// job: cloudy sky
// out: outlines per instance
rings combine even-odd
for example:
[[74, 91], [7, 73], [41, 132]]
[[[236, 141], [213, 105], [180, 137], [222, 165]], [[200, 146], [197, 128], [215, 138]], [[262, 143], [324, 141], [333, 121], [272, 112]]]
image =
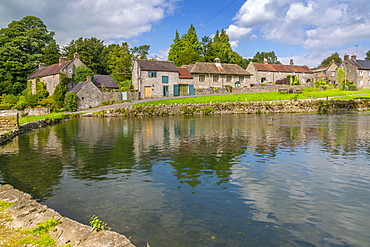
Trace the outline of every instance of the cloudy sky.
[[323, 59], [335, 52], [339, 53], [342, 57], [346, 53], [350, 55], [356, 53], [359, 59], [364, 59], [366, 52], [370, 50], [370, 0], [364, 0], [222, 0], [218, 1], [210, 0], [60, 0], [1, 0], [0, 9], [0, 27], [6, 27], [12, 20], [19, 20], [28, 15], [37, 16], [45, 23], [49, 30], [56, 33], [55, 39], [62, 46], [74, 39], [95, 37], [102, 40], [107, 44], [127, 41], [132, 46], [151, 45], [150, 54], [161, 59], [167, 59], [167, 53], [177, 29], [181, 35], [186, 33], [191, 23], [196, 27], [199, 40], [204, 36], [212, 36], [216, 30], [224, 29], [228, 31], [234, 49], [242, 56], [246, 58], [252, 57], [258, 52], [267, 51], [274, 51], [282, 63], [288, 63], [291, 58], [299, 65], [317, 66]]

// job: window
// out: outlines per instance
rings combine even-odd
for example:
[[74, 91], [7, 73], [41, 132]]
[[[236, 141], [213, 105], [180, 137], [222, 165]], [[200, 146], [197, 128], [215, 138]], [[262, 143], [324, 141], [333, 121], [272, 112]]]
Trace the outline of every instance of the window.
[[363, 80], [359, 80], [359, 86], [363, 86]]
[[332, 71], [332, 77], [335, 77], [336, 76], [334, 71], [333, 73]]
[[305, 75], [304, 71], [302, 74], [303, 78]]
[[201, 82], [205, 82], [205, 75], [199, 75], [199, 81]]
[[231, 82], [232, 80], [232, 76], [228, 75], [227, 74], [226, 80], [227, 82]]
[[219, 75], [213, 75], [213, 82], [218, 82], [219, 80]]
[[151, 78], [156, 78], [157, 76], [157, 72], [148, 72], [148, 77]]
[[241, 83], [238, 81], [236, 82], [235, 83], [235, 87], [241, 87]]
[[295, 75], [295, 72], [292, 72], [292, 75]]
[[281, 74], [280, 70], [278, 73], [279, 77]]
[[162, 83], [168, 83], [169, 81], [169, 80], [168, 76], [162, 76]]
[[270, 74], [269, 70], [268, 72], [266, 72], [267, 75], [271, 75]]
[[239, 76], [239, 81], [242, 82], [244, 81], [244, 76]]
[[362, 76], [363, 76], [363, 71], [359, 71], [359, 75]]

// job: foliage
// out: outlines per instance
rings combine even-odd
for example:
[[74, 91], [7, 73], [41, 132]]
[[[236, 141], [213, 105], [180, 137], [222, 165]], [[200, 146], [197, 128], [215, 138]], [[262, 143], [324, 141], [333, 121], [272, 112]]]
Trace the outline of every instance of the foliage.
[[42, 55], [41, 62], [46, 64], [45, 65], [47, 66], [58, 63], [59, 61], [59, 57], [61, 56], [60, 49], [59, 45], [57, 44], [55, 40], [53, 40], [43, 48], [42, 49]]
[[[37, 64], [41, 61], [43, 50], [46, 46], [52, 42], [54, 33], [47, 30], [47, 28], [39, 18], [32, 16], [27, 16], [19, 21], [13, 21], [5, 28], [0, 29], [0, 85], [2, 84], [3, 91], [10, 92], [17, 94], [21, 92], [26, 87], [27, 79], [26, 79], [29, 74], [37, 68]], [[12, 86], [8, 86], [10, 82]]]
[[289, 85], [289, 82], [287, 78], [283, 78], [283, 79], [276, 80], [275, 84], [288, 85]]
[[68, 83], [68, 79], [66, 75], [62, 74], [60, 76], [60, 81], [58, 85], [56, 87], [52, 96], [55, 102], [55, 107], [58, 108], [62, 108], [64, 104], [64, 99], [67, 89]]
[[48, 232], [56, 228], [54, 227], [59, 223], [58, 221], [54, 219], [50, 219], [50, 220], [38, 224], [36, 228], [28, 230], [25, 230], [22, 232], [31, 235], [19, 241], [19, 244], [25, 244], [35, 246], [56, 246], [56, 241], [49, 236]]
[[318, 66], [320, 67], [324, 67], [329, 65], [332, 61], [336, 63], [342, 63], [342, 60], [338, 53], [336, 53], [338, 52], [334, 53], [322, 61], [320, 65]]
[[1, 101], [0, 102], [4, 104], [7, 103], [12, 104], [16, 104], [17, 100], [18, 102], [19, 96], [17, 96], [10, 94], [4, 94], [0, 97]]
[[276, 55], [274, 51], [270, 51], [272, 52], [257, 52], [253, 58], [246, 60], [247, 64], [250, 62], [260, 63], [264, 63], [264, 60], [267, 59], [268, 63], [271, 64], [281, 64], [280, 60], [279, 62]]
[[63, 119], [70, 116], [77, 115], [77, 113], [65, 113], [61, 112], [63, 113], [54, 113], [38, 116], [27, 116], [19, 119], [19, 124], [24, 124], [30, 122], [38, 121], [40, 120], [51, 119], [52, 121], [59, 120]]
[[9, 208], [10, 207], [16, 203], [14, 202], [0, 201], [0, 212], [2, 212]]
[[74, 84], [79, 84], [77, 83], [85, 81], [87, 80], [87, 76], [90, 76], [92, 79], [94, 74], [92, 70], [85, 65], [81, 65], [75, 69], [75, 74], [73, 74], [73, 80]]
[[72, 112], [77, 110], [77, 96], [75, 92], [67, 92], [65, 96], [65, 98], [64, 105], [67, 111]]
[[45, 98], [49, 96], [49, 92], [47, 91], [46, 86], [43, 82], [42, 83], [38, 77], [36, 80], [36, 94], [43, 98]]
[[288, 86], [289, 85], [294, 85], [294, 83], [296, 79], [296, 75], [287, 75]]
[[325, 90], [330, 86], [329, 83], [322, 79], [318, 81], [313, 82], [315, 83], [314, 84], [317, 88], [321, 88], [321, 89]]
[[300, 80], [299, 82], [298, 76], [297, 78], [295, 75], [294, 80], [292, 85], [300, 85]]
[[134, 91], [134, 87], [133, 86], [132, 81], [127, 81], [118, 83], [120, 86], [120, 87], [118, 91], [123, 92], [130, 92]]
[[369, 62], [370, 58], [370, 49], [366, 54], [365, 60], [368, 60]]
[[340, 68], [337, 69], [336, 78], [339, 84], [341, 90], [345, 90], [346, 83], [346, 79], [347, 73], [344, 69]]
[[98, 216], [93, 215], [92, 217], [91, 215], [90, 222], [89, 220], [90, 225], [93, 229], [97, 231], [104, 230], [107, 228], [107, 223], [104, 222], [98, 218]]
[[37, 105], [38, 105], [39, 96], [37, 95], [32, 95], [27, 91], [23, 93], [24, 94], [20, 96], [19, 99], [15, 105], [14, 108], [18, 110], [22, 110], [28, 107], [33, 107]]
[[128, 42], [124, 42], [120, 45], [111, 45], [112, 49], [111, 51], [108, 55], [107, 62], [108, 70], [109, 74], [114, 75], [114, 77], [118, 82], [122, 82], [127, 80], [131, 78], [131, 67], [133, 56], [130, 50]]

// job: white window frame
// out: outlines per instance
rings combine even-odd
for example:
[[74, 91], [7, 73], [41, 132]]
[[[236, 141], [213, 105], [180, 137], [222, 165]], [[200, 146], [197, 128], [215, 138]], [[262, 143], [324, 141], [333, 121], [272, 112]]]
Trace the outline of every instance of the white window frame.
[[361, 76], [363, 76], [363, 71], [361, 69], [359, 72], [360, 77]]

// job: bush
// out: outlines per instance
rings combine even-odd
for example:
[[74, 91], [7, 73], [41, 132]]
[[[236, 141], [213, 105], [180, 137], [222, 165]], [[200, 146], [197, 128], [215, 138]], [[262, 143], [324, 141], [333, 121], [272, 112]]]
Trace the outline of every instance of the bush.
[[7, 104], [12, 104], [12, 105], [16, 104], [19, 99], [19, 97], [11, 94], [3, 94], [1, 97], [1, 103], [4, 104], [9, 103]]
[[0, 105], [0, 110], [8, 110], [12, 108], [13, 104], [5, 103], [1, 104]]
[[276, 80], [275, 84], [286, 85], [290, 84], [289, 83], [287, 78], [282, 78], [284, 79]]
[[68, 92], [67, 94], [66, 92], [64, 103], [66, 110], [72, 112], [77, 110], [77, 96], [75, 92]]

